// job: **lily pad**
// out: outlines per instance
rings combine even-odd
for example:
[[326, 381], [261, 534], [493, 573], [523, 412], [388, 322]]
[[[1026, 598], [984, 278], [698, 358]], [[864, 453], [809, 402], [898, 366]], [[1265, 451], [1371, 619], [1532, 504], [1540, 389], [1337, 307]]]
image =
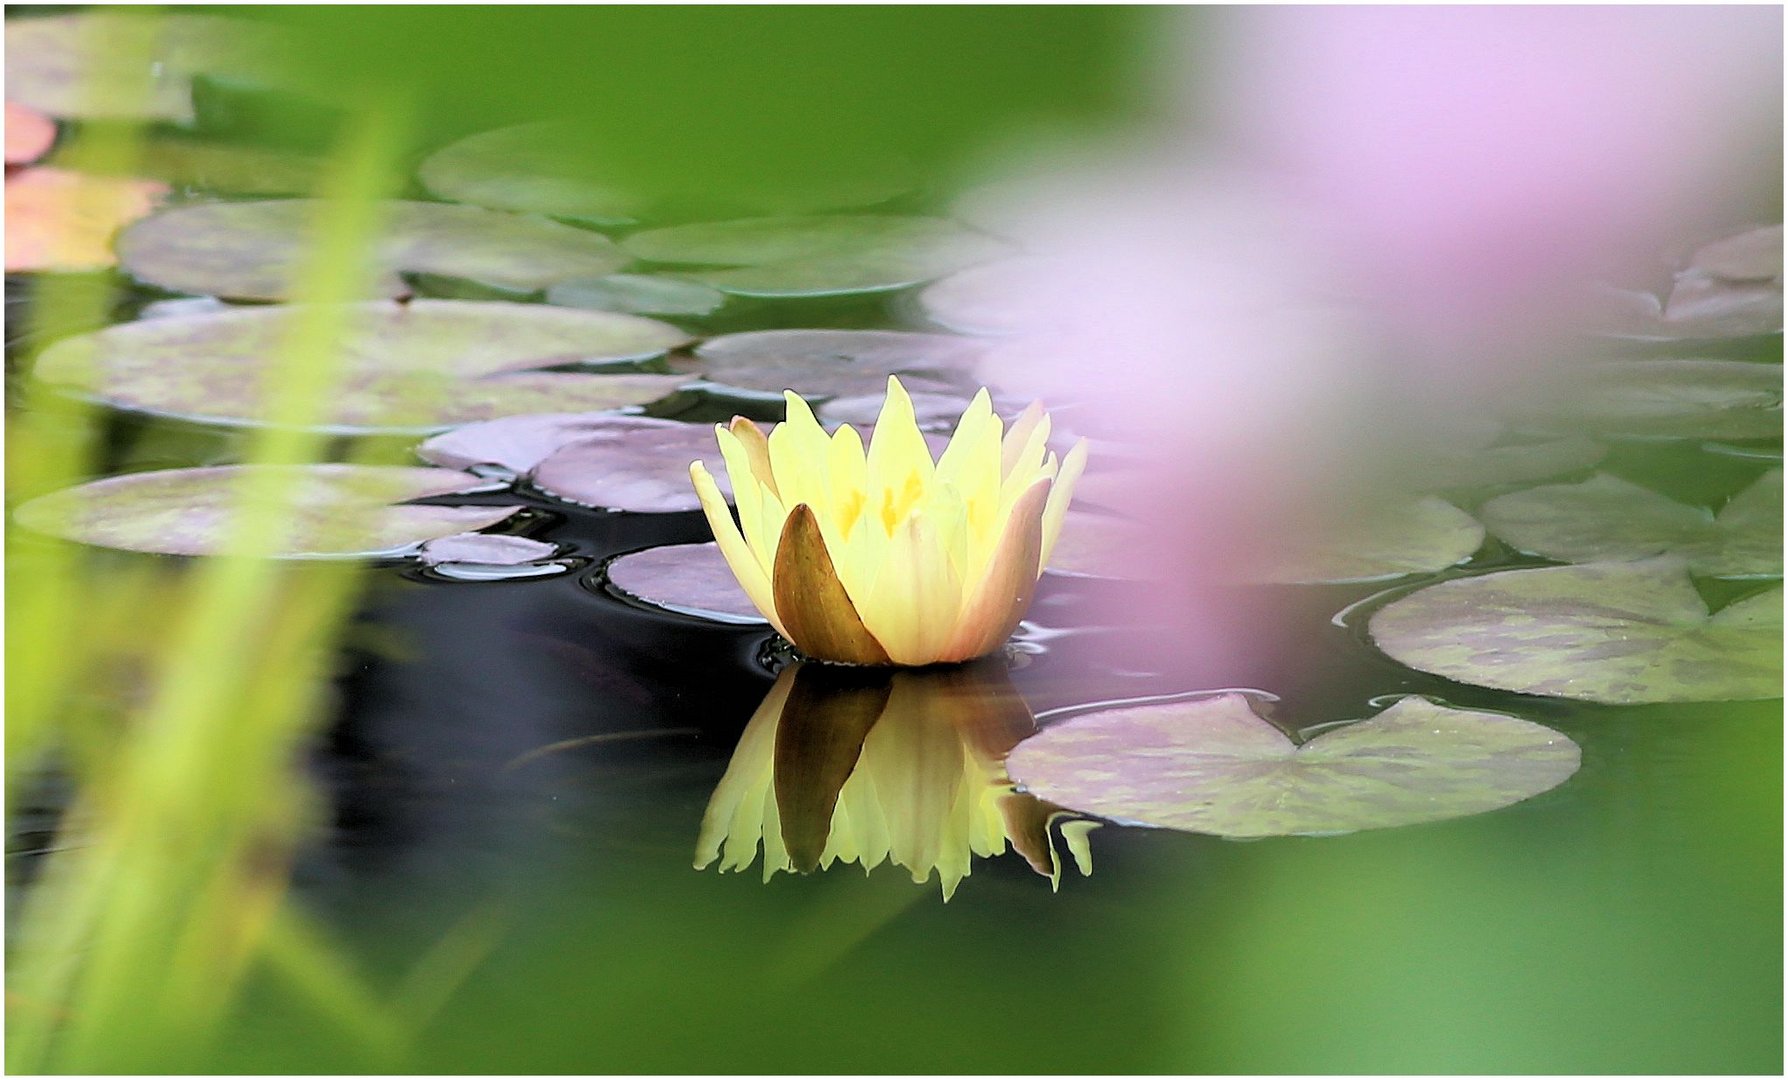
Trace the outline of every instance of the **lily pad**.
[[[665, 513], [697, 510], [701, 506], [689, 478], [690, 463], [700, 459], [718, 481], [725, 467], [712, 425], [637, 417], [611, 417], [587, 427], [583, 436], [560, 447], [531, 470], [532, 483], [544, 493], [581, 505], [641, 513]], [[730, 486], [722, 482], [721, 491], [730, 498]]]
[[137, 168], [144, 175], [181, 187], [232, 195], [306, 195], [316, 190], [323, 168], [322, 160], [285, 151], [164, 137], [151, 139], [144, 144]]
[[701, 316], [710, 314], [725, 303], [726, 297], [721, 293], [704, 285], [669, 277], [629, 274], [612, 274], [603, 277], [566, 281], [550, 286], [545, 297], [549, 304], [583, 309], [641, 314]]
[[764, 624], [765, 620], [744, 593], [714, 542], [656, 547], [621, 556], [608, 564], [605, 571], [608, 582], [618, 591], [641, 602], [673, 612], [730, 623]]
[[[633, 316], [512, 303], [420, 300], [405, 304], [377, 301], [348, 306], [343, 347], [344, 372], [321, 425], [338, 430], [424, 430], [567, 404], [606, 408], [645, 403], [665, 396], [687, 380], [675, 375], [543, 373], [525, 369], [651, 356], [687, 339], [673, 326]], [[307, 309], [301, 306], [249, 308], [128, 323], [60, 341], [40, 354], [37, 377], [82, 391], [118, 407], [215, 423], [249, 425], [265, 422], [268, 410], [262, 388], [267, 368]]]
[[1578, 436], [1492, 446], [1435, 447], [1425, 450], [1419, 458], [1407, 462], [1403, 470], [1408, 481], [1424, 489], [1454, 489], [1523, 483], [1590, 468], [1606, 457], [1606, 448], [1590, 439]]
[[[909, 394], [917, 426], [923, 431], [952, 433], [972, 399], [965, 393], [914, 392]], [[814, 410], [817, 418], [828, 430], [849, 423], [860, 431], [874, 424], [886, 399], [885, 385], [880, 392], [830, 399]]]
[[519, 536], [471, 533], [464, 533], [427, 541], [418, 551], [418, 558], [424, 565], [469, 564], [485, 566], [517, 566], [552, 557], [558, 553], [557, 545]]
[[1696, 271], [1690, 271], [1678, 277], [1664, 306], [1661, 336], [1668, 338], [1715, 339], [1780, 333], [1783, 329], [1783, 288], [1780, 281], [1731, 281]]
[[1696, 250], [1690, 260], [1690, 268], [1715, 277], [1732, 281], [1765, 281], [1781, 278], [1783, 273], [1784, 228], [1777, 224], [1753, 229], [1709, 243]]
[[338, 465], [281, 466], [227, 466], [135, 473], [100, 480], [35, 499], [17, 508], [14, 521], [27, 528], [96, 546], [172, 555], [215, 555], [227, 549], [234, 526], [234, 511], [243, 480], [273, 469], [289, 474], [290, 493], [278, 512], [283, 526], [270, 554], [279, 557], [371, 557], [403, 554], [423, 541], [491, 526], [517, 512], [518, 506], [443, 506], [392, 505], [410, 500], [463, 493], [488, 487], [488, 482], [463, 472], [427, 468]]
[[594, 156], [580, 148], [577, 125], [548, 121], [493, 130], [469, 136], [435, 151], [419, 166], [418, 177], [430, 192], [444, 199], [490, 208], [580, 219], [598, 223], [627, 224], [640, 212], [639, 201], [597, 175]]
[[1405, 665], [1462, 682], [1519, 692], [1615, 704], [1779, 698], [1782, 692], [1782, 588], [1742, 599], [1710, 615], [1681, 558], [1665, 557], [1638, 562], [1590, 564], [1501, 572], [1440, 583], [1396, 600], [1371, 616], [1370, 635], [1381, 650]]
[[1254, 577], [1259, 581], [1286, 584], [1343, 583], [1381, 580], [1442, 570], [1469, 559], [1483, 543], [1486, 530], [1472, 516], [1443, 500], [1430, 496], [1417, 499], [1394, 501], [1352, 510], [1344, 521], [1324, 534], [1277, 552]]
[[1479, 513], [1490, 530], [1519, 550], [1562, 562], [1633, 560], [1664, 554], [1683, 555], [1692, 574], [1722, 577], [1766, 577], [1782, 575], [1783, 517], [1782, 471], [1772, 470], [1730, 500], [1717, 516], [1702, 508], [1685, 505], [1649, 489], [1603, 473], [1581, 484], [1545, 486], [1502, 496], [1483, 503]]
[[1780, 438], [1783, 428], [1783, 370], [1781, 365], [1699, 359], [1619, 361], [1587, 364], [1569, 373], [1552, 388], [1545, 400], [1528, 405], [1526, 419], [1540, 424], [1612, 435], [1708, 438]]
[[1045, 570], [1050, 573], [1073, 577], [1113, 580], [1137, 580], [1146, 577], [1146, 568], [1139, 564], [1140, 553], [1147, 551], [1143, 526], [1125, 518], [1070, 508], [1065, 515], [1058, 539]]
[[46, 115], [8, 100], [5, 104], [4, 136], [5, 140], [5, 164], [9, 166], [29, 163], [36, 160], [49, 150], [57, 135], [56, 123]]
[[1008, 771], [1025, 790], [1048, 801], [1123, 822], [1238, 838], [1344, 833], [1460, 818], [1506, 807], [1559, 786], [1580, 768], [1577, 744], [1556, 731], [1510, 716], [1445, 707], [1417, 697], [1405, 697], [1377, 715], [1296, 743], [1254, 712], [1245, 696], [1231, 693], [1200, 699], [1100, 710], [1053, 725], [1018, 746], [1008, 758]]
[[888, 375], [899, 374], [910, 392], [945, 393], [965, 389], [983, 347], [975, 341], [953, 336], [890, 331], [850, 330], [776, 330], [730, 334], [708, 340], [695, 351], [700, 373], [706, 380], [743, 390], [777, 395], [789, 388], [806, 397], [827, 398], [885, 394]]
[[5, 38], [5, 98], [58, 118], [189, 122], [193, 119], [192, 78], [195, 74], [237, 74], [263, 77], [280, 56], [281, 37], [266, 24], [185, 13], [168, 15], [103, 8], [91, 11], [7, 20]]
[[1049, 312], [1037, 310], [1038, 282], [1069, 272], [1064, 268], [1051, 266], [1041, 260], [1005, 259], [971, 267], [934, 282], [918, 294], [918, 306], [929, 321], [957, 333], [986, 336], [1004, 336], [1039, 327]]
[[[395, 201], [383, 206], [375, 256], [381, 272], [372, 287], [373, 296], [400, 297], [411, 291], [398, 272], [424, 273], [467, 279], [513, 291], [532, 292], [560, 281], [608, 274], [628, 261], [605, 236], [548, 220], [449, 204]], [[295, 276], [313, 243], [317, 217], [326, 204], [314, 199], [197, 204], [164, 211], [133, 226], [117, 240], [122, 267], [143, 281], [175, 291], [243, 299], [279, 300], [291, 297]]]
[[95, 177], [44, 166], [28, 168], [5, 179], [5, 270], [10, 271], [82, 271], [109, 268], [117, 263], [112, 240], [120, 228], [150, 212], [167, 190], [164, 184], [144, 180]]
[[676, 226], [636, 233], [621, 242], [632, 255], [655, 262], [730, 268], [689, 274], [723, 292], [762, 297], [811, 296], [887, 290], [916, 284], [991, 258], [1005, 250], [1001, 243], [950, 221], [933, 218], [864, 215], [759, 218]]

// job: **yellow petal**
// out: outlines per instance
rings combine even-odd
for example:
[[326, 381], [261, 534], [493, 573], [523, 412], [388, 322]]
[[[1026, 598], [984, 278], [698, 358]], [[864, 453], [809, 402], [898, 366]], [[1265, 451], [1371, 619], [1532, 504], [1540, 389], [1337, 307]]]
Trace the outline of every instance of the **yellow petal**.
[[990, 653], [1001, 647], [1022, 618], [1034, 594], [1041, 563], [1044, 507], [1051, 493], [1051, 480], [1037, 480], [1022, 494], [1010, 513], [986, 571], [970, 589], [952, 637], [941, 659], [960, 662]]
[[891, 535], [863, 614], [866, 624], [896, 664], [916, 666], [940, 662], [952, 638], [962, 604], [962, 585], [935, 526], [924, 513], [914, 513]]
[[928, 491], [935, 469], [929, 450], [918, 428], [910, 399], [896, 377], [890, 376], [887, 398], [879, 415], [867, 454], [868, 512], [877, 516], [885, 532], [891, 535]]
[[887, 665], [891, 656], [865, 626], [838, 578], [811, 509], [802, 504], [789, 513], [778, 544], [772, 581], [776, 609], [786, 629], [783, 634], [805, 653], [817, 659], [869, 665]]
[[786, 420], [774, 426], [767, 439], [767, 443], [778, 496], [786, 507], [805, 502], [823, 517], [830, 502], [827, 479], [828, 438], [804, 401], [792, 392], [785, 392]]
[[1040, 401], [1032, 401], [1020, 414], [1005, 433], [1002, 443], [1002, 477], [1010, 475], [1031, 442], [1032, 436], [1040, 423], [1047, 418]]
[[1075, 486], [1085, 467], [1088, 449], [1087, 440], [1083, 438], [1071, 449], [1057, 473], [1043, 518], [1043, 543], [1039, 569], [1047, 566], [1060, 532], [1065, 515]]
[[734, 523], [731, 513], [715, 482], [702, 463], [698, 461], [690, 465], [690, 474], [703, 510], [722, 554], [750, 600], [778, 632], [788, 636], [776, 612], [770, 581]]
[[768, 485], [774, 490], [774, 478], [766, 436], [756, 423], [742, 416], [735, 416], [726, 428], [743, 448], [752, 475], [761, 483]]

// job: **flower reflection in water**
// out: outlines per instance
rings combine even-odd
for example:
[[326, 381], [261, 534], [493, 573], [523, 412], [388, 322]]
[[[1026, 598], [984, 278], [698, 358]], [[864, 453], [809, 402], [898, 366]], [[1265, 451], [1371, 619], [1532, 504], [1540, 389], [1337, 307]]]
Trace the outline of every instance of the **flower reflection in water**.
[[1007, 751], [1035, 730], [1034, 717], [1006, 674], [1003, 658], [963, 666], [894, 671], [797, 662], [784, 670], [750, 721], [704, 816], [694, 861], [699, 870], [719, 860], [721, 870], [743, 870], [754, 861], [762, 844], [764, 881], [783, 869], [810, 873], [839, 861], [860, 863], [867, 871], [887, 860], [908, 870], [916, 884], [925, 882], [936, 869], [946, 901], [971, 870], [971, 859], [1000, 854], [1009, 842], [1037, 872], [1059, 885], [1061, 861], [1051, 834], [1053, 825], [1082, 875], [1091, 874], [1088, 834], [1096, 823], [1015, 790], [1002, 765]]

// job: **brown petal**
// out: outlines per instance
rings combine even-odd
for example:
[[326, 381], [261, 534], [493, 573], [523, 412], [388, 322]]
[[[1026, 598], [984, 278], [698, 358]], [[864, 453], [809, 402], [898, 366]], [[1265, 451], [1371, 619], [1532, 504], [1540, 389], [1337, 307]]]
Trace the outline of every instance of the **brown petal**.
[[888, 673], [818, 665], [797, 665], [795, 678], [783, 709], [775, 739], [773, 782], [784, 845], [794, 869], [805, 874], [817, 869], [828, 841], [839, 792], [855, 768], [866, 736], [882, 714], [892, 691]]
[[892, 663], [886, 651], [866, 628], [837, 576], [813, 512], [806, 504], [798, 504], [788, 515], [779, 540], [771, 581], [776, 610], [793, 644], [814, 659], [884, 667]]

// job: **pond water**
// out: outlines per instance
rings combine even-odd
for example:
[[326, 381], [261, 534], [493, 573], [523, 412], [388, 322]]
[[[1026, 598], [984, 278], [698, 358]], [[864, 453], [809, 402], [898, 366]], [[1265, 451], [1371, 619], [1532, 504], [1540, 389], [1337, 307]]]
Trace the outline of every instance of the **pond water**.
[[[902, 184], [810, 197], [857, 214], [714, 221], [628, 203], [582, 177], [500, 175], [534, 140], [507, 130], [430, 157], [380, 233], [384, 273], [349, 328], [359, 348], [325, 419], [336, 461], [354, 435], [480, 478], [413, 471], [380, 488], [309, 470], [284, 555], [360, 554], [357, 600], [303, 754], [312, 821], [290, 859], [290, 892], [366, 980], [425, 1022], [401, 1054], [371, 1058], [345, 1018], [253, 966], [212, 1047], [178, 1064], [221, 1072], [1338, 1072], [1774, 1072], [1782, 1059], [1781, 264], [1760, 275], [1755, 237], [1681, 272], [1701, 289], [1692, 333], [1651, 300], [1572, 391], [1411, 466], [1431, 471], [1377, 511], [1224, 592], [1223, 617], [1275, 648], [1197, 653], [1160, 627], [1112, 618], [1158, 604], [1153, 585], [1107, 563], [1126, 535], [1110, 515], [1070, 518], [1059, 558], [1007, 646], [975, 664], [890, 675], [806, 662], [762, 622], [685, 614], [627, 595], [607, 577], [618, 557], [714, 539], [685, 472], [734, 412], [777, 423], [785, 384], [859, 424], [898, 370], [928, 423], [961, 412], [977, 321], [999, 316], [969, 273], [1005, 249]], [[308, 204], [238, 197], [308, 192], [292, 161], [218, 159], [275, 179], [237, 186], [182, 181], [81, 280], [117, 291], [104, 325], [45, 325], [44, 292], [71, 285], [73, 267], [36, 265], [7, 275], [9, 388], [54, 386], [98, 401], [96, 478], [229, 466], [280, 405], [259, 381], [294, 284]], [[218, 549], [223, 472], [183, 473], [14, 506], [13, 539], [31, 561], [36, 530], [80, 541], [83, 574], [198, 563]], [[79, 745], [13, 784], [8, 825], [9, 911], [33, 900], [45, 860], [90, 840], [68, 810]], [[743, 597], [701, 548], [643, 579], [669, 607], [738, 604]], [[470, 531], [492, 563], [415, 555]], [[58, 339], [103, 343], [97, 375]], [[348, 511], [373, 513], [377, 529], [331, 536]], [[505, 416], [580, 413], [503, 429]]]

